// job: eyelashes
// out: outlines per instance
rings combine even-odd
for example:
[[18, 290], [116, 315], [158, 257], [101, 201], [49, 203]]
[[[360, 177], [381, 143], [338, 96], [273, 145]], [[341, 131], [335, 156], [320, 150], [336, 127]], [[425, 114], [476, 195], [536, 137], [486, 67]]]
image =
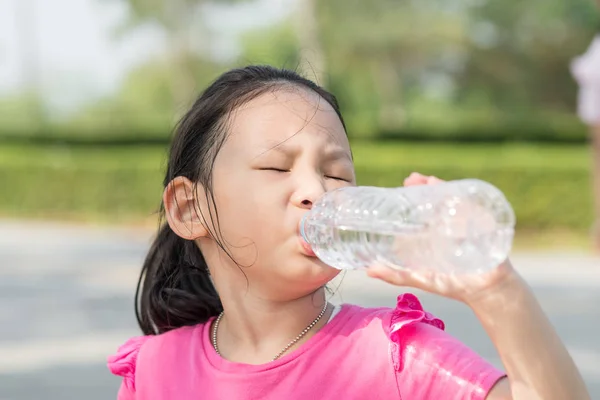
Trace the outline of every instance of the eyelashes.
[[349, 180], [339, 177], [331, 176], [327, 176], [326, 174], [325, 178], [331, 179], [344, 182], [350, 182]]
[[286, 172], [290, 172], [290, 170], [276, 168], [268, 167], [266, 168], [261, 168], [258, 170], [265, 171], [273, 171], [282, 173]]
[[[284, 169], [272, 167], [267, 167], [263, 168], [259, 168], [260, 171], [270, 171], [279, 173], [283, 173], [292, 172], [288, 169]], [[341, 177], [330, 175], [325, 175], [325, 178], [343, 182], [350, 182], [350, 180]]]

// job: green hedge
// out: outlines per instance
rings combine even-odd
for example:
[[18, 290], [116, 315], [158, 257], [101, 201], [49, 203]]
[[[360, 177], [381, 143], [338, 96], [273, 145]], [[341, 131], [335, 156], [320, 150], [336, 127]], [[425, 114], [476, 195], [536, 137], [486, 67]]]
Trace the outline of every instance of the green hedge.
[[[493, 146], [456, 146], [374, 143], [355, 143], [353, 147], [359, 185], [399, 186], [406, 175], [415, 170], [449, 179], [474, 177], [490, 181], [504, 191], [516, 210], [519, 227], [536, 229], [561, 228], [584, 230], [590, 226], [592, 219], [592, 204], [589, 167], [589, 150], [583, 146], [525, 146], [521, 145]], [[156, 211], [160, 201], [164, 147], [102, 149], [20, 146], [0, 146], [0, 211], [2, 215], [33, 217], [51, 217], [103, 220], [107, 222], [144, 219]]]
[[450, 110], [439, 109], [434, 106], [420, 108], [407, 112], [405, 124], [401, 129], [393, 130], [383, 130], [376, 135], [380, 139], [426, 141], [479, 142], [493, 143], [510, 141], [548, 143], [585, 143], [588, 137], [588, 129], [579, 119], [575, 113], [562, 113], [554, 111], [522, 111], [518, 113], [496, 110], [472, 110], [461, 108]]
[[[461, 111], [437, 113], [429, 107], [426, 112], [409, 113], [402, 127], [391, 129], [374, 127], [368, 120], [361, 124], [367, 131], [363, 132], [349, 125], [349, 135], [357, 139], [364, 138], [389, 141], [491, 143], [512, 142], [563, 143], [584, 144], [588, 139], [588, 129], [573, 114], [562, 115], [555, 113], [518, 115]], [[28, 126], [17, 128], [0, 124], [0, 144], [22, 144], [45, 145], [64, 144], [74, 146], [100, 145], [105, 146], [138, 145], [165, 145], [169, 142], [174, 121], [169, 120], [163, 117], [154, 119], [147, 116], [140, 116], [131, 122], [117, 123], [105, 122], [103, 126], [98, 122], [86, 125], [52, 126], [42, 126], [37, 131]]]
[[112, 222], [125, 221], [136, 221], [150, 215], [158, 208], [161, 194], [161, 166], [164, 162], [165, 150], [161, 147], [133, 147], [99, 148], [56, 146], [21, 146], [0, 146], [0, 185], [4, 190], [0, 191], [0, 211], [2, 215], [37, 218], [66, 218]]
[[[457, 167], [446, 167], [420, 168], [423, 173], [440, 176], [446, 179], [457, 179], [468, 177], [483, 179], [492, 183], [502, 190], [513, 206], [517, 215], [518, 224], [520, 228], [542, 229], [551, 228], [565, 228], [581, 230], [589, 228], [593, 215], [589, 175], [587, 171], [562, 170], [549, 172], [542, 169], [525, 169], [519, 168], [503, 169], [491, 168], [476, 169]], [[356, 171], [362, 183], [387, 186], [398, 181], [398, 177], [410, 172], [410, 168], [403, 168], [396, 171], [361, 168]]]

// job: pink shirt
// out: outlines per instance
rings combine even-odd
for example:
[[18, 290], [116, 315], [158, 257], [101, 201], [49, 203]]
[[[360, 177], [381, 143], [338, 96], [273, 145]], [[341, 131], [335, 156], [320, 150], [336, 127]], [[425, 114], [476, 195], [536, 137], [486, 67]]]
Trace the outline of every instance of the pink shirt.
[[444, 332], [443, 322], [424, 311], [418, 299], [413, 294], [405, 294], [398, 297], [397, 307], [372, 309], [351, 305], [343, 305], [339, 313], [317, 333], [296, 350], [275, 361], [260, 365], [234, 363], [221, 358], [215, 351], [210, 342], [210, 322], [190, 327], [184, 327], [156, 336], [135, 337], [120, 347], [117, 354], [109, 357], [108, 367], [113, 373], [124, 378], [117, 399], [156, 400], [176, 399], [227, 400], [366, 399], [443, 400], [450, 399], [483, 400], [491, 388], [504, 374], [457, 340]]

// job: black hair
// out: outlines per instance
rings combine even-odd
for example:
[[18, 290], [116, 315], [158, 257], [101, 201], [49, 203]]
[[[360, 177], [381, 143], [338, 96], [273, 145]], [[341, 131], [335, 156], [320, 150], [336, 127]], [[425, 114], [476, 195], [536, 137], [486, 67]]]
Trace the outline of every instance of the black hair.
[[[345, 125], [336, 98], [323, 88], [293, 71], [266, 66], [248, 66], [225, 72], [204, 91], [177, 125], [171, 145], [163, 188], [167, 187], [174, 178], [182, 176], [204, 187], [208, 204], [215, 204], [212, 189], [212, 171], [215, 159], [227, 136], [226, 126], [231, 112], [241, 105], [268, 91], [290, 86], [294, 86], [315, 92], [333, 107], [345, 129]], [[135, 298], [135, 310], [138, 323], [144, 334], [159, 334], [179, 327], [199, 324], [220, 313], [223, 305], [213, 284], [204, 257], [195, 241], [181, 238], [164, 222], [165, 208], [161, 202], [159, 231], [145, 259], [138, 282]], [[218, 231], [218, 213], [214, 207], [209, 207], [209, 218], [203, 218], [213, 238], [224, 249], [214, 231]]]

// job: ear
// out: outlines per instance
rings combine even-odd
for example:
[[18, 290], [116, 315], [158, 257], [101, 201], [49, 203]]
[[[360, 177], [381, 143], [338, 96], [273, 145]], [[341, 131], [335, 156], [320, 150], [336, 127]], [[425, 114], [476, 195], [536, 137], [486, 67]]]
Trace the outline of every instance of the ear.
[[172, 230], [179, 236], [188, 240], [194, 240], [198, 238], [208, 236], [208, 230], [207, 230], [200, 210], [194, 185], [189, 179], [180, 176], [175, 178], [168, 184], [163, 193], [163, 202], [168, 223]]

